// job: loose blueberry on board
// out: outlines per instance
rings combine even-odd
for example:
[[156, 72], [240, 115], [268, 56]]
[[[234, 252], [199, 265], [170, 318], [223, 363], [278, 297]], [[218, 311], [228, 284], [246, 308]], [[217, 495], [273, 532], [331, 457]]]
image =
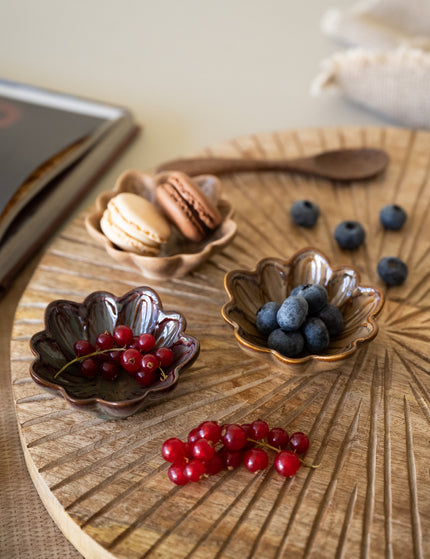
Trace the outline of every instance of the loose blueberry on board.
[[330, 338], [333, 338], [337, 336], [341, 333], [343, 329], [344, 323], [343, 315], [339, 308], [331, 303], [328, 303], [315, 315], [319, 318], [324, 322], [326, 326], [329, 333]]
[[365, 231], [363, 227], [359, 222], [351, 220], [347, 220], [338, 224], [335, 230], [334, 235], [335, 239], [340, 247], [344, 249], [353, 250], [357, 248], [362, 245], [365, 239]]
[[307, 200], [298, 200], [292, 204], [290, 211], [290, 215], [293, 222], [297, 225], [309, 228], [313, 227], [317, 221], [319, 214], [319, 207], [314, 202]]
[[408, 270], [407, 266], [400, 258], [396, 257], [392, 257], [388, 256], [381, 259], [378, 263], [377, 267], [377, 271], [381, 279], [389, 286], [397, 286], [402, 284], [406, 279], [408, 274]]
[[295, 357], [302, 352], [304, 345], [304, 339], [302, 335], [299, 331], [295, 331], [287, 332], [279, 328], [270, 333], [267, 340], [268, 347], [288, 357]]
[[277, 317], [277, 313], [281, 305], [273, 301], [269, 301], [262, 306], [257, 312], [256, 319], [256, 327], [259, 332], [263, 335], [267, 336], [272, 331], [278, 327]]
[[286, 331], [293, 331], [298, 329], [302, 325], [306, 318], [308, 311], [308, 303], [303, 297], [297, 296], [291, 296], [286, 298], [280, 307], [277, 313], [277, 321], [280, 328]]
[[312, 317], [307, 319], [302, 329], [307, 349], [314, 354], [321, 354], [327, 349], [330, 340], [328, 330], [326, 326], [322, 320], [316, 317]]
[[317, 312], [327, 303], [328, 297], [327, 291], [323, 285], [317, 284], [303, 284], [296, 287], [292, 290], [290, 295], [295, 296], [300, 296], [307, 300], [308, 306], [308, 313], [312, 314]]
[[383, 207], [380, 212], [379, 216], [380, 222], [385, 229], [392, 230], [398, 230], [402, 228], [407, 218], [407, 214], [403, 208], [396, 204], [391, 204]]

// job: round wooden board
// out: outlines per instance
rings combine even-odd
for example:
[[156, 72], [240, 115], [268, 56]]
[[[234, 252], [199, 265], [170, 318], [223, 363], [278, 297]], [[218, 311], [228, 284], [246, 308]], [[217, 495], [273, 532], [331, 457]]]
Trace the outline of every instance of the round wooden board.
[[[369, 557], [422, 557], [430, 548], [429, 426], [430, 420], [430, 289], [429, 285], [430, 225], [430, 133], [391, 128], [336, 128], [290, 131], [241, 138], [198, 154], [268, 157], [298, 156], [343, 146], [382, 146], [392, 158], [386, 175], [368, 182], [343, 185], [296, 175], [270, 173], [231, 175], [222, 178], [224, 193], [235, 206], [238, 235], [226, 249], [186, 277], [170, 281], [148, 281], [135, 270], [122, 268], [86, 235], [83, 214], [67, 226], [47, 250], [18, 307], [13, 330], [11, 366], [17, 417], [27, 464], [43, 502], [64, 533], [84, 556], [107, 558], [194, 558]], [[177, 309], [187, 317], [187, 332], [199, 338], [202, 350], [196, 363], [182, 375], [178, 386], [160, 403], [124, 421], [106, 420], [69, 406], [62, 398], [46, 393], [29, 378], [29, 337], [42, 328], [45, 304], [59, 297], [81, 301], [92, 291], [103, 289], [119, 295], [138, 285], [149, 285], [158, 291], [167, 310]], [[360, 270], [364, 284], [376, 285], [385, 290], [376, 273], [376, 264], [383, 255], [398, 255], [409, 265], [409, 277], [403, 286], [386, 290], [386, 303], [379, 320], [379, 335], [348, 360], [321, 374], [313, 364], [300, 375], [270, 360], [245, 353], [235, 340], [232, 329], [221, 317], [220, 310], [227, 297], [222, 283], [226, 272], [236, 268], [254, 268], [258, 260], [268, 256], [287, 257], [304, 246], [315, 246], [327, 254], [334, 265], [352, 264]], [[186, 437], [189, 430], [207, 418], [227, 422], [246, 422], [260, 417], [289, 431], [302, 430], [310, 434], [311, 444], [307, 460], [321, 465], [318, 469], [301, 468], [293, 479], [283, 479], [271, 468], [254, 476], [241, 467], [180, 488], [170, 484], [160, 452], [161, 443], [170, 436]], [[332, 238], [335, 224], [347, 218], [360, 220], [368, 231], [366, 245], [352, 253], [339, 250]], [[310, 197], [320, 205], [321, 217], [312, 231], [293, 227], [288, 214], [292, 201]], [[378, 220], [379, 208], [394, 201], [405, 208], [410, 216], [402, 232], [383, 232]]]

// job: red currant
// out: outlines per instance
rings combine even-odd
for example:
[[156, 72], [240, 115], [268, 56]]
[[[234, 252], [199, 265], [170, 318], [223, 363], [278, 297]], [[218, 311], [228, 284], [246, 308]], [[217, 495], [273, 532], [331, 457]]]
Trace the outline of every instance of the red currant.
[[225, 468], [229, 470], [235, 469], [241, 465], [243, 456], [243, 451], [231, 451], [223, 447], [219, 452]]
[[118, 325], [114, 328], [113, 335], [116, 342], [119, 346], [127, 346], [133, 342], [133, 332], [129, 326], [123, 325]]
[[255, 472], [266, 469], [269, 461], [268, 456], [265, 450], [261, 448], [254, 448], [246, 451], [243, 460], [244, 466], [251, 472]]
[[121, 365], [121, 359], [122, 351], [118, 351], [112, 350], [107, 355], [110, 361], [111, 361], [118, 364], [116, 365]]
[[268, 424], [264, 421], [259, 419], [253, 422], [250, 427], [249, 432], [250, 437], [256, 440], [261, 440], [266, 438], [269, 432], [269, 428]]
[[212, 442], [214, 445], [220, 440], [221, 434], [221, 428], [216, 421], [205, 421], [199, 425], [198, 430], [200, 437]]
[[267, 442], [272, 446], [280, 449], [284, 449], [288, 446], [289, 438], [288, 433], [283, 428], [277, 427], [273, 427], [269, 432], [267, 436]]
[[142, 357], [139, 351], [135, 349], [126, 349], [121, 355], [121, 363], [124, 369], [128, 372], [132, 374], [136, 373], [141, 367], [141, 361]]
[[163, 444], [161, 448], [161, 452], [162, 456], [166, 461], [174, 463], [180, 463], [184, 462], [187, 455], [187, 451], [186, 446], [184, 442], [177, 438], [168, 438]]
[[138, 343], [140, 350], [144, 352], [148, 352], [152, 350], [155, 346], [156, 341], [153, 335], [149, 333], [142, 333], [138, 338]]
[[274, 465], [277, 472], [284, 477], [291, 477], [295, 475], [300, 466], [300, 461], [298, 457], [294, 452], [287, 450], [283, 450], [276, 455]]
[[160, 347], [155, 350], [154, 353], [158, 358], [160, 362], [160, 366], [163, 368], [167, 368], [168, 367], [173, 363], [174, 359], [174, 355], [173, 351], [169, 348], [165, 347]]
[[158, 381], [158, 376], [156, 370], [152, 369], [153, 370], [147, 369], [145, 370], [138, 370], [135, 374], [136, 381], [137, 381], [139, 385], [144, 386], [149, 386], [153, 384]]
[[82, 339], [78, 340], [74, 343], [74, 352], [77, 357], [81, 357], [89, 354], [94, 352], [95, 350], [94, 346], [87, 340]]
[[103, 332], [98, 335], [96, 341], [96, 348], [99, 350], [106, 350], [110, 349], [114, 346], [115, 342], [113, 335], [108, 332]]
[[247, 441], [247, 434], [245, 430], [239, 425], [235, 424], [230, 424], [225, 426], [222, 430], [221, 436], [221, 440], [224, 446], [229, 450], [235, 451], [240, 450], [246, 445]]
[[118, 376], [119, 372], [119, 368], [117, 363], [107, 360], [109, 361], [104, 361], [100, 366], [100, 370], [102, 377], [106, 380], [112, 381], [116, 379]]
[[202, 461], [195, 459], [191, 459], [184, 465], [183, 470], [184, 476], [191, 481], [196, 482], [200, 480], [205, 473], [205, 466]]
[[184, 468], [185, 464], [183, 463], [175, 463], [170, 466], [168, 470], [168, 476], [171, 481], [177, 485], [181, 486], [186, 485], [190, 481], [188, 477], [185, 476]]
[[134, 336], [132, 341], [129, 343], [127, 347], [130, 349], [135, 349], [139, 351], [140, 353], [141, 349], [138, 342], [138, 337]]
[[194, 428], [189, 432], [188, 437], [187, 439], [189, 443], [193, 443], [202, 437], [200, 436], [199, 429], [197, 426], [196, 428]]
[[290, 436], [289, 446], [292, 450], [298, 454], [305, 454], [309, 447], [309, 440], [306, 434], [302, 432], [295, 432]]
[[96, 359], [92, 357], [91, 357], [84, 359], [80, 364], [80, 371], [82, 375], [83, 376], [87, 378], [93, 378], [97, 375], [98, 371], [98, 364]]
[[159, 363], [158, 358], [154, 355], [149, 353], [142, 356], [141, 357], [141, 369], [145, 371], [146, 370], [155, 371], [159, 368]]
[[207, 440], [201, 438], [191, 444], [191, 448], [193, 457], [197, 459], [206, 461], [211, 459], [215, 453], [215, 449], [213, 445]]
[[204, 461], [205, 473], [208, 475], [216, 475], [222, 470], [224, 466], [223, 461], [220, 454], [219, 453], [215, 453], [215, 455], [209, 460], [208, 461]]

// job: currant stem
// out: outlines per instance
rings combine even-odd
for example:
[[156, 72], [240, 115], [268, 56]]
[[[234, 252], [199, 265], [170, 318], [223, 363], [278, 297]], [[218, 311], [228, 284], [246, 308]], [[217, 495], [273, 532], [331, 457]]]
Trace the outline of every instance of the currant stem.
[[[275, 447], [266, 442], [260, 440], [256, 440], [251, 438], [247, 438], [248, 441], [256, 444], [262, 447], [268, 448], [276, 452], [281, 452], [282, 449], [278, 448]], [[298, 457], [301, 464], [305, 466], [306, 467], [314, 469], [318, 468], [321, 464], [311, 464]]]
[[75, 363], [77, 363], [87, 358], [92, 357], [111, 352], [112, 351], [124, 351], [126, 348], [126, 346], [123, 347], [106, 349], [107, 350], [100, 350], [87, 354], [88, 355], [79, 356], [68, 362], [62, 367], [60, 369], [54, 376], [54, 380], [56, 378], [62, 373], [70, 366]]

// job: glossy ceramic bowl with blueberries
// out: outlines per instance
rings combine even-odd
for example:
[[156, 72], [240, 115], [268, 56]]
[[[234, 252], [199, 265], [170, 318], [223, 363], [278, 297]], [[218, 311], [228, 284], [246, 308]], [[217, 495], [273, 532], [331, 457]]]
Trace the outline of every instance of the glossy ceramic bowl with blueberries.
[[331, 363], [349, 357], [363, 344], [372, 340], [378, 333], [376, 317], [383, 307], [384, 301], [382, 292], [377, 288], [361, 285], [359, 272], [350, 266], [332, 266], [325, 255], [313, 248], [304, 248], [288, 259], [268, 258], [259, 261], [255, 270], [233, 270], [225, 275], [225, 287], [230, 299], [222, 308], [222, 316], [233, 328], [236, 339], [243, 348], [257, 353], [270, 355], [280, 362], [291, 365], [302, 365], [310, 362]]
[[118, 297], [110, 293], [102, 291], [92, 293], [81, 303], [65, 300], [52, 301], [47, 307], [45, 313], [45, 329], [31, 337], [30, 346], [36, 357], [31, 366], [30, 373], [36, 383], [63, 396], [72, 405], [113, 418], [126, 418], [154, 402], [175, 386], [183, 369], [191, 364], [199, 352], [199, 341], [192, 336], [185, 334], [186, 320], [179, 312], [164, 311], [159, 297], [156, 292], [148, 287], [142, 286], [134, 289]]

